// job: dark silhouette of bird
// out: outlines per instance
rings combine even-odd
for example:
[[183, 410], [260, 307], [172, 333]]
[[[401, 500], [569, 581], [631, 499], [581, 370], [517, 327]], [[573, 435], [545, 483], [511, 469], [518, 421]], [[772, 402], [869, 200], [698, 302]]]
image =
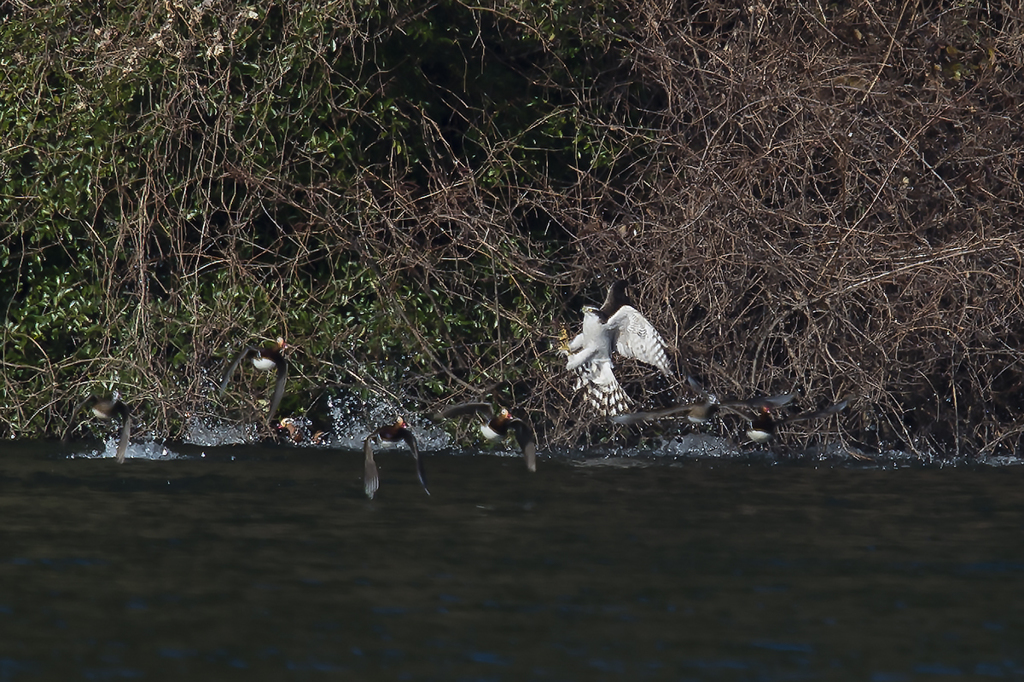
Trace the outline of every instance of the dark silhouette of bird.
[[576, 391], [584, 388], [593, 407], [603, 416], [612, 416], [622, 413], [628, 406], [630, 401], [615, 378], [613, 371], [612, 352], [635, 359], [658, 368], [666, 377], [672, 377], [673, 373], [666, 351], [666, 343], [654, 327], [632, 304], [626, 294], [626, 281], [620, 280], [611, 285], [601, 308], [583, 307], [584, 318], [581, 332], [561, 349], [568, 356], [566, 369], [577, 373]]
[[762, 406], [746, 431], [746, 436], [752, 441], [759, 444], [767, 443], [774, 437], [779, 426], [788, 423], [818, 419], [827, 417], [839, 412], [846, 408], [848, 404], [848, 398], [835, 404], [817, 411], [799, 413], [779, 419], [772, 417], [770, 406]]
[[[76, 406], [73, 413], [77, 415], [83, 408], [89, 407], [94, 416], [105, 421], [110, 421], [115, 418], [120, 418], [122, 425], [121, 434], [116, 453], [116, 460], [119, 465], [125, 461], [125, 456], [130, 437], [132, 422], [130, 411], [126, 405], [117, 398], [105, 399], [91, 395]], [[64, 440], [67, 440], [71, 427], [64, 436]]]
[[490, 404], [482, 402], [468, 402], [447, 407], [434, 414], [432, 418], [436, 421], [469, 415], [483, 417], [479, 426], [481, 434], [489, 440], [503, 440], [512, 432], [523, 455], [528, 471], [536, 472], [536, 437], [532, 426], [524, 420], [512, 417], [508, 409], [500, 408], [496, 414]]
[[404, 441], [411, 451], [415, 460], [418, 479], [424, 490], [429, 496], [423, 464], [415, 437], [402, 417], [398, 417], [394, 424], [381, 427], [368, 435], [364, 441], [364, 491], [369, 498], [373, 499], [379, 487], [379, 477], [377, 467], [374, 460], [373, 441], [376, 438], [384, 442], [393, 443], [400, 441]]
[[239, 365], [248, 356], [252, 355], [253, 366], [259, 371], [269, 371], [275, 369], [277, 374], [274, 391], [271, 399], [267, 421], [271, 421], [276, 413], [284, 394], [288, 370], [288, 363], [283, 354], [283, 350], [289, 347], [282, 337], [278, 337], [275, 343], [269, 347], [247, 346], [240, 351], [223, 376], [218, 390], [223, 393]]
[[611, 421], [624, 425], [632, 425], [638, 423], [685, 416], [690, 423], [697, 424], [704, 423], [716, 415], [719, 411], [749, 417], [754, 411], [763, 408], [779, 408], [791, 402], [794, 398], [794, 394], [787, 394], [741, 400], [718, 401], [712, 399], [688, 404], [678, 405], [654, 411], [622, 414], [611, 417]]

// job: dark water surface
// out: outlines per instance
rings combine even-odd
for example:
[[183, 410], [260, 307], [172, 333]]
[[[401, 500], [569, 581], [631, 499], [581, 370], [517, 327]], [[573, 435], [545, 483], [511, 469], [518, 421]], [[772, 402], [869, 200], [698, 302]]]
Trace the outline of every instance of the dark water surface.
[[432, 496], [420, 490], [407, 453], [379, 453], [383, 487], [374, 502], [362, 496], [361, 455], [351, 452], [250, 447], [180, 450], [185, 459], [73, 459], [60, 444], [4, 444], [0, 504], [0, 679], [282, 680], [287, 679], [532, 680], [875, 680], [1024, 678], [1024, 467], [889, 468], [689, 460], [630, 467], [543, 459], [532, 476], [517, 457], [426, 455]]

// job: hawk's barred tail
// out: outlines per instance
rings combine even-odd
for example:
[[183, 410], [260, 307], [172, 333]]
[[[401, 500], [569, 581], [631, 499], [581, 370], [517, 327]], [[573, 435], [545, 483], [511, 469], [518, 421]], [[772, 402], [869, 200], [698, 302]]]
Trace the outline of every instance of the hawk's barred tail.
[[596, 362], [577, 368], [575, 391], [585, 387], [588, 401], [600, 416], [609, 417], [620, 414], [628, 410], [631, 403], [630, 399], [621, 388], [613, 373], [609, 362]]

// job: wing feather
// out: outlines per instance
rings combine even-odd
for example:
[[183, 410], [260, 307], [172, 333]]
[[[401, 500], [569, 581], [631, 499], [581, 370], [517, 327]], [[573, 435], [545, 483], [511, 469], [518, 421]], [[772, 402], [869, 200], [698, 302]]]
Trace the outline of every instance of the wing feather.
[[225, 372], [219, 387], [219, 391], [223, 392], [226, 388], [233, 376], [233, 375], [240, 364], [250, 352], [257, 350], [254, 346], [245, 346], [239, 353]]
[[536, 471], [536, 437], [531, 426], [524, 421], [519, 419], [514, 419], [508, 423], [514, 432], [517, 443], [522, 451], [528, 470], [532, 472]]
[[778, 421], [779, 424], [823, 418], [839, 412], [845, 409], [848, 404], [848, 398], [844, 400], [826, 408], [816, 411], [800, 413], [790, 416]]
[[277, 374], [274, 392], [272, 396], [268, 416], [268, 422], [273, 419], [279, 406], [284, 394], [288, 371], [288, 362], [282, 357], [277, 363]]
[[398, 433], [410, 449], [415, 460], [418, 479], [425, 492], [429, 495], [430, 493], [427, 486], [425, 473], [423, 465], [423, 460], [420, 455], [417, 442], [413, 433], [407, 429], [403, 429]]
[[795, 398], [795, 394], [779, 395], [755, 398], [739, 401], [723, 401], [719, 406], [722, 412], [727, 414], [731, 414], [750, 419], [754, 418], [759, 410], [763, 407], [767, 407], [771, 409], [776, 409], [784, 406], [790, 403]]
[[[123, 407], [122, 416], [123, 423], [121, 435], [116, 454], [116, 460], [118, 464], [123, 464], [125, 459], [126, 452], [129, 442], [132, 423], [131, 416], [126, 407]], [[119, 404], [123, 406], [120, 402]]]
[[611, 419], [613, 422], [624, 425], [631, 425], [642, 422], [651, 421], [688, 414], [699, 406], [706, 407], [702, 402], [695, 404], [679, 405], [660, 410], [647, 412], [640, 412], [614, 415]]
[[613, 331], [615, 351], [626, 357], [630, 357], [658, 368], [667, 376], [672, 377], [672, 371], [666, 351], [666, 343], [654, 327], [641, 313], [631, 306], [623, 306], [609, 318], [606, 327]]
[[379, 477], [377, 467], [374, 461], [372, 441], [376, 434], [369, 434], [364, 441], [364, 491], [369, 499], [373, 499], [379, 487]]
[[494, 416], [492, 408], [489, 403], [481, 402], [467, 402], [446, 407], [437, 412], [433, 416], [434, 420], [440, 420], [463, 416], [480, 414], [489, 420]]

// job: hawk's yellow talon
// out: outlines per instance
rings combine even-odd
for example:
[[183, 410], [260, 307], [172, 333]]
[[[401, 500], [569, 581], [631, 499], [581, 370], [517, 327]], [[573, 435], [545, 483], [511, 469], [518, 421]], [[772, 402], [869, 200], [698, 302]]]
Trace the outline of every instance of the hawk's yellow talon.
[[563, 326], [559, 335], [558, 351], [565, 354], [570, 354], [569, 343], [569, 334], [568, 330]]

